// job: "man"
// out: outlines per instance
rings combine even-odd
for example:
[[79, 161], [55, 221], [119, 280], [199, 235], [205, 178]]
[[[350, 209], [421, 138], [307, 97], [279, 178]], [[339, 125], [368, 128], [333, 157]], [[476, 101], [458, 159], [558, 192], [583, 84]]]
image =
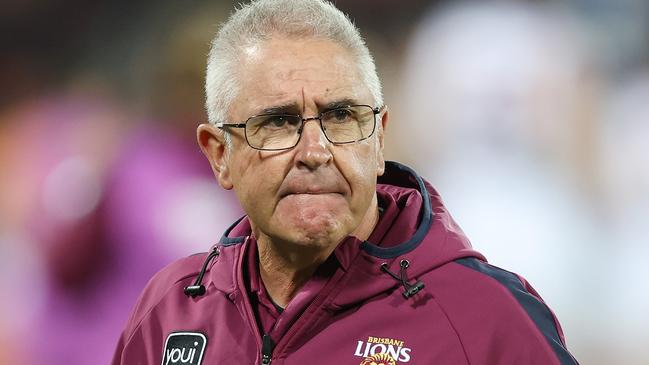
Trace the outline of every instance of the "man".
[[208, 115], [211, 123], [198, 126], [198, 141], [221, 187], [234, 190], [246, 213], [208, 253], [179, 260], [157, 274], [144, 291], [119, 342], [113, 364], [573, 364], [577, 363], [566, 350], [560, 326], [533, 289], [516, 275], [491, 266], [475, 251], [450, 217], [433, 188], [408, 167], [383, 159], [383, 133], [389, 120], [372, 59], [357, 30], [341, 12], [324, 0], [258, 0], [236, 11], [215, 37], [209, 57], [206, 86]]

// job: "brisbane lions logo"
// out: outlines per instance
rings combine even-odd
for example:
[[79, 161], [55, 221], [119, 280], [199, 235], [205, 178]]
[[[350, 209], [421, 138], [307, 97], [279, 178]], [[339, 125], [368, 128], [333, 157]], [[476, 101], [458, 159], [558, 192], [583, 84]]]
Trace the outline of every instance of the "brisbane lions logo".
[[386, 353], [380, 353], [373, 355], [366, 358], [359, 364], [361, 365], [395, 365], [397, 364], [394, 358], [388, 354]]
[[368, 336], [366, 340], [358, 340], [354, 355], [364, 360], [360, 365], [390, 365], [405, 364], [410, 362], [413, 348], [407, 347], [406, 342], [402, 339], [383, 337]]

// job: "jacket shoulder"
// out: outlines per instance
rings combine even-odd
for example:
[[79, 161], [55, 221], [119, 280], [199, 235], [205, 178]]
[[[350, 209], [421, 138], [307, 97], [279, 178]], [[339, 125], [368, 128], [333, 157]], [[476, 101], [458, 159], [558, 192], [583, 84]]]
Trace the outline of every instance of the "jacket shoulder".
[[170, 290], [177, 288], [179, 283], [188, 286], [192, 279], [197, 276], [208, 253], [199, 253], [174, 261], [163, 268], [152, 277], [146, 285], [139, 297], [137, 301], [124, 331], [124, 335], [128, 336], [133, 333], [140, 323], [153, 308], [168, 294]]
[[540, 364], [578, 364], [567, 349], [560, 324], [551, 310], [527, 281], [517, 274], [501, 269], [475, 257], [455, 259], [437, 270], [437, 274], [431, 277], [436, 299], [445, 312], [463, 344], [468, 357], [476, 359], [491, 359], [494, 363], [511, 364], [517, 363]]

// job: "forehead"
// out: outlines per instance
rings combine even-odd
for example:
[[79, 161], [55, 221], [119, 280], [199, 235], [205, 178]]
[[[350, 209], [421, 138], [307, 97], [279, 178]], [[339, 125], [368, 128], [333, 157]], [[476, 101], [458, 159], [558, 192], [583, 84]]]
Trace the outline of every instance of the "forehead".
[[371, 94], [363, 82], [354, 58], [347, 49], [336, 43], [325, 39], [273, 37], [259, 44], [244, 48], [241, 57], [241, 64], [238, 75], [240, 90], [230, 111], [231, 116], [240, 119], [258, 113], [262, 110], [280, 105], [296, 105], [299, 113], [311, 108], [319, 108], [332, 102], [345, 99], [353, 100], [359, 103], [371, 104]]

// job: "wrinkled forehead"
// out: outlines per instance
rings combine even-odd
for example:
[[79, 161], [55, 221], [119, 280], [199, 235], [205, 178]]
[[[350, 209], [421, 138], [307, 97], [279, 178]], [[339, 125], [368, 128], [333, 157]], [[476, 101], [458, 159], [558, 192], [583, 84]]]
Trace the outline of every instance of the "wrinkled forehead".
[[286, 105], [295, 105], [298, 113], [311, 109], [319, 110], [339, 101], [344, 100], [360, 104], [370, 104], [372, 99], [369, 90], [363, 81], [355, 58], [350, 51], [339, 44], [326, 39], [298, 37], [282, 37], [276, 36], [260, 42], [242, 47], [237, 75], [239, 82], [239, 91], [230, 110], [230, 116], [236, 120], [260, 113], [270, 108]]

